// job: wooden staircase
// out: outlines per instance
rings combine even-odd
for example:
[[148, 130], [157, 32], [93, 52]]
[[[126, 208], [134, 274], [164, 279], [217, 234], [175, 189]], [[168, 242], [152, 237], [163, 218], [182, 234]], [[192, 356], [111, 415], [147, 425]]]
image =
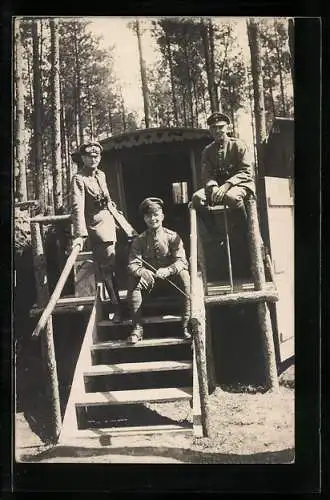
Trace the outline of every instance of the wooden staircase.
[[[194, 426], [196, 435], [201, 435], [198, 399], [194, 398], [193, 405], [193, 380], [198, 380], [193, 375], [194, 368], [192, 343], [181, 336], [180, 318], [177, 314], [160, 316], [147, 314], [143, 318], [144, 328], [144, 339], [135, 345], [131, 345], [126, 342], [131, 322], [127, 319], [115, 324], [108, 319], [105, 305], [100, 301], [100, 286], [98, 290], [91, 312], [85, 335], [76, 367], [59, 440], [59, 444], [71, 444], [83, 439], [93, 439], [102, 440], [116, 436], [134, 434], [150, 434], [162, 432], [192, 432]], [[160, 403], [172, 403], [180, 401], [186, 402], [187, 414], [192, 413], [195, 426], [187, 421], [181, 422], [160, 414], [155, 407]]]

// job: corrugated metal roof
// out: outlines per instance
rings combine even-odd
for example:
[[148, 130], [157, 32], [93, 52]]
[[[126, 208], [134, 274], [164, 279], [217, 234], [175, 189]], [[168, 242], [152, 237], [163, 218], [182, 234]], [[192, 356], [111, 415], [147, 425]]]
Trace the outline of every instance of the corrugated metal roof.
[[209, 131], [207, 129], [187, 128], [151, 128], [147, 129], [143, 129], [132, 132], [126, 133], [101, 140], [100, 143], [102, 144], [104, 151], [115, 150], [119, 150], [125, 148], [131, 148], [146, 144], [164, 143], [211, 138]]

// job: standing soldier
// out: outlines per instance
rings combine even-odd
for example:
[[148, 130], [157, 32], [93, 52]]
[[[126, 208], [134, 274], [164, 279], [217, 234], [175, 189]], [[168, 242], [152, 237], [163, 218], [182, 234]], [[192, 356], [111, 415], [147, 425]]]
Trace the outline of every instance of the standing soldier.
[[77, 162], [79, 168], [78, 173], [73, 176], [71, 188], [71, 211], [73, 230], [73, 244], [80, 244], [82, 249], [86, 236], [89, 238], [96, 264], [103, 282], [114, 307], [114, 320], [120, 320], [120, 314], [118, 288], [116, 284], [115, 269], [116, 223], [107, 206], [112, 203], [108, 189], [104, 172], [98, 169], [103, 149], [99, 142], [90, 142], [81, 146], [78, 153], [73, 153], [73, 160]]

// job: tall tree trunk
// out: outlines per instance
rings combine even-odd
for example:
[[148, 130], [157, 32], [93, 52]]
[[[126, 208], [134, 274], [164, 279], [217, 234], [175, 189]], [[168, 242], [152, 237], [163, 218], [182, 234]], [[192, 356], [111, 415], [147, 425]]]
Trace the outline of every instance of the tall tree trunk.
[[171, 47], [170, 41], [168, 35], [166, 28], [164, 31], [165, 33], [165, 37], [167, 52], [168, 59], [170, 72], [171, 90], [172, 103], [173, 107], [173, 111], [175, 123], [176, 126], [178, 126], [178, 108], [176, 96], [176, 92], [174, 78], [173, 63]]
[[224, 49], [224, 53], [221, 66], [219, 79], [217, 83], [216, 82], [216, 87], [218, 94], [219, 111], [222, 112], [222, 98], [221, 87], [223, 79], [224, 71], [227, 61], [228, 52], [230, 35], [230, 28], [228, 28], [227, 32], [227, 36]]
[[274, 20], [275, 45], [275, 47], [278, 65], [280, 82], [281, 95], [282, 111], [283, 116], [286, 116], [286, 99], [284, 90], [283, 77], [282, 65], [281, 58], [279, 43], [277, 33], [276, 27], [276, 23]]
[[122, 121], [124, 133], [126, 131], [127, 127], [126, 113], [124, 103], [124, 102], [123, 100], [121, 105], [122, 111]]
[[77, 122], [76, 124], [78, 131], [78, 135], [79, 141], [76, 142], [82, 144], [84, 141], [84, 134], [82, 114], [81, 105], [81, 71], [79, 55], [79, 46], [78, 35], [77, 30], [75, 25], [74, 34], [74, 44], [75, 66], [75, 72], [76, 82], [75, 95], [76, 117]]
[[59, 65], [59, 44], [58, 21], [53, 18], [50, 20], [51, 42], [51, 92], [52, 114], [52, 164], [53, 180], [54, 202], [55, 214], [57, 214], [63, 206], [62, 174], [61, 151], [60, 111], [60, 88]]
[[189, 111], [189, 118], [190, 116], [189, 125], [194, 128], [194, 121], [193, 104], [191, 78], [191, 73], [189, 61], [189, 56], [188, 45], [187, 34], [185, 34], [184, 45], [184, 52], [186, 64], [187, 84], [188, 99]]
[[247, 27], [249, 44], [251, 56], [251, 68], [253, 84], [254, 98], [254, 108], [256, 132], [256, 140], [258, 160], [258, 164], [261, 164], [262, 158], [262, 153], [261, 149], [263, 143], [266, 138], [266, 131], [265, 112], [263, 83], [262, 64], [261, 54], [260, 37], [258, 25], [254, 18], [250, 18], [247, 22]]
[[15, 21], [14, 33], [15, 39], [15, 83], [16, 105], [15, 136], [15, 144], [16, 148], [15, 155], [15, 175], [17, 179], [16, 186], [18, 201], [27, 201], [27, 181], [26, 177], [25, 150], [25, 134], [24, 111], [24, 86], [22, 77], [23, 69], [23, 49], [20, 30], [20, 22], [17, 18]]
[[194, 77], [193, 82], [193, 90], [194, 96], [195, 112], [196, 120], [195, 125], [198, 129], [199, 123], [199, 116], [198, 99], [196, 85], [196, 81]]
[[204, 119], [206, 123], [207, 118], [207, 114], [206, 97], [206, 90], [202, 76], [201, 74], [200, 78], [201, 82], [202, 100], [203, 109]]
[[35, 19], [32, 23], [33, 62], [33, 79], [34, 101], [34, 110], [33, 114], [34, 130], [33, 148], [34, 154], [34, 171], [36, 178], [36, 194], [39, 201], [42, 213], [44, 212], [45, 206], [44, 183], [42, 156], [42, 119], [41, 106], [42, 100], [41, 77], [39, 61], [38, 23]]
[[30, 56], [29, 51], [26, 51], [27, 61], [28, 80], [28, 84], [30, 103], [31, 109], [35, 108], [34, 107], [34, 102], [33, 87], [32, 76], [30, 75], [33, 75], [33, 68], [32, 70], [33, 63], [31, 64]]
[[201, 28], [203, 44], [204, 55], [205, 63], [205, 68], [207, 76], [208, 88], [211, 110], [212, 113], [219, 110], [219, 105], [216, 86], [215, 84], [214, 73], [212, 73], [212, 61], [210, 47], [209, 31], [209, 27], [205, 23], [203, 19], [201, 21]]
[[233, 137], [236, 137], [236, 125], [235, 112], [233, 104], [233, 99], [232, 101], [234, 90], [231, 84], [230, 84], [229, 88], [230, 102], [230, 112], [232, 124], [232, 131]]
[[150, 128], [150, 103], [149, 92], [147, 82], [146, 69], [145, 62], [143, 57], [142, 44], [141, 38], [140, 23], [138, 19], [137, 19], [135, 24], [135, 28], [138, 42], [139, 60], [140, 64], [140, 69], [142, 88], [144, 107], [145, 124], [146, 128]]
[[182, 98], [182, 103], [183, 117], [184, 127], [187, 127], [187, 118], [186, 101], [186, 91], [185, 87], [182, 86], [182, 94], [181, 92]]
[[113, 130], [113, 123], [112, 118], [111, 107], [109, 106], [108, 110], [109, 126], [109, 130], [110, 134], [108, 135], [112, 136]]
[[94, 140], [95, 136], [94, 124], [93, 113], [93, 109], [90, 91], [90, 87], [88, 85], [88, 96], [87, 94], [88, 100], [89, 115], [90, 125], [90, 139], [93, 140]]
[[[269, 70], [267, 77], [268, 75], [269, 81], [269, 90], [271, 102], [272, 110], [274, 118], [276, 115], [275, 103], [274, 98], [273, 89], [271, 81], [271, 74]], [[268, 49], [266, 47], [265, 52], [265, 58], [267, 66], [267, 68], [270, 68], [270, 64], [269, 57]]]
[[64, 207], [68, 209], [68, 195], [70, 186], [71, 174], [70, 176], [68, 157], [66, 131], [65, 110], [62, 85], [60, 83], [60, 101], [61, 99], [60, 115], [61, 142], [62, 171], [63, 185], [63, 193]]

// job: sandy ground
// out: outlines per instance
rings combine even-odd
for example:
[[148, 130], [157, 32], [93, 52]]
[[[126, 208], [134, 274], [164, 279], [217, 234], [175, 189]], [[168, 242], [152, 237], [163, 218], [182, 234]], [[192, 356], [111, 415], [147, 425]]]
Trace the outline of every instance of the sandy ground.
[[[162, 434], [146, 436], [135, 436], [112, 438], [110, 445], [104, 446], [94, 440], [78, 442], [73, 446], [53, 446], [45, 445], [37, 434], [32, 431], [22, 412], [16, 414], [16, 462], [49, 462], [128, 463], [294, 463], [294, 367], [292, 366], [280, 376], [280, 390], [278, 394], [249, 392], [245, 387], [244, 392], [231, 393], [217, 388], [210, 397], [210, 408], [212, 439], [204, 438], [195, 438], [190, 434]], [[166, 404], [152, 405], [159, 413], [170, 416], [178, 421], [191, 421], [191, 412], [188, 403], [174, 404]]]

